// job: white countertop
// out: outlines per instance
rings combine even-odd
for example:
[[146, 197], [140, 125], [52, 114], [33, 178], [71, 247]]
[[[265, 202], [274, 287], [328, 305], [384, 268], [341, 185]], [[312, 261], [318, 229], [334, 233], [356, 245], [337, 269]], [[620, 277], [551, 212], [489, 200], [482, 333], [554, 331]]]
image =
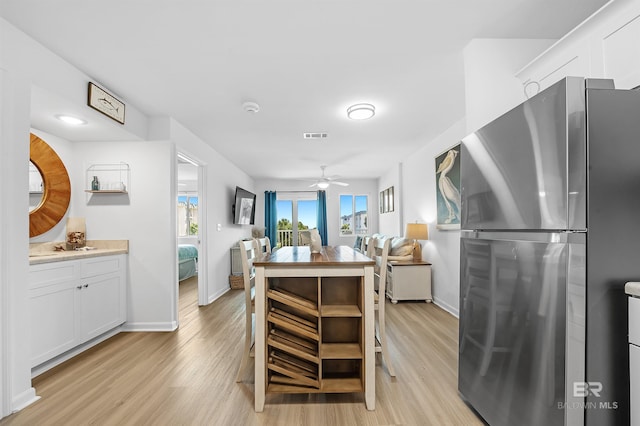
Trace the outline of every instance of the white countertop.
[[636, 297], [640, 297], [640, 282], [627, 282], [625, 286], [625, 293], [631, 296]]
[[65, 247], [65, 242], [57, 242], [31, 243], [29, 250], [29, 265], [48, 263], [84, 258], [112, 255], [128, 253], [128, 240], [88, 240], [85, 245], [91, 249], [87, 250], [83, 249], [74, 251], [55, 251], [54, 246], [60, 246]]

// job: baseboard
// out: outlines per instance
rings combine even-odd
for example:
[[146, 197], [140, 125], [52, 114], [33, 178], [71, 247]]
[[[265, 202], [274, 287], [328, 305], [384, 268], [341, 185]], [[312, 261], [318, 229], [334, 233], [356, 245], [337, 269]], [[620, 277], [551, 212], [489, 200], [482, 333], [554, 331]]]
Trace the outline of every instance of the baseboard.
[[450, 305], [443, 301], [435, 297], [433, 299], [433, 303], [453, 315], [454, 317], [459, 318], [459, 310]]
[[228, 286], [227, 288], [220, 290], [209, 297], [208, 304], [210, 304], [231, 290], [230, 286], [229, 288]]
[[177, 321], [172, 321], [170, 322], [128, 322], [123, 325], [122, 331], [127, 332], [170, 332], [175, 331], [178, 327]]
[[31, 387], [20, 394], [16, 396], [12, 399], [12, 414], [19, 411], [40, 399], [40, 397], [36, 395], [35, 388]]

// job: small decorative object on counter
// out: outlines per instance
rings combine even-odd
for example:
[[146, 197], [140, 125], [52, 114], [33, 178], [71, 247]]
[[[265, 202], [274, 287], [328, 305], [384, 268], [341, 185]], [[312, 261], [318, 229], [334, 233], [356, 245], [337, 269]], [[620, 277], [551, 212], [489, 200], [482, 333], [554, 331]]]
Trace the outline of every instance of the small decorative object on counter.
[[66, 250], [75, 250], [84, 247], [86, 244], [86, 229], [85, 218], [67, 218], [66, 237]]
[[100, 189], [100, 184], [97, 176], [93, 176], [93, 179], [91, 183], [91, 189], [95, 191], [96, 191]]

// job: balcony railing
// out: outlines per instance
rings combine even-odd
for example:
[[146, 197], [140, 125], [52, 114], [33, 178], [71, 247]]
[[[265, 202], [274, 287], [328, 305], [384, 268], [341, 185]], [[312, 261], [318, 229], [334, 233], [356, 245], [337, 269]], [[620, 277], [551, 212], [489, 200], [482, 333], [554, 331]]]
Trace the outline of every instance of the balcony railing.
[[277, 230], [277, 246], [279, 247], [288, 246], [292, 246], [293, 244], [293, 230]]

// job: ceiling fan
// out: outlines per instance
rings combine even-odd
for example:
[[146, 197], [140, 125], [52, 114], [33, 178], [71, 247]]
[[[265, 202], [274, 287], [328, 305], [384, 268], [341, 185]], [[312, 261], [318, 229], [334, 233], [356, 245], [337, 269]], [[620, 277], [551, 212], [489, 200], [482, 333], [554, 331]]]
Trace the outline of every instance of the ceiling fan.
[[325, 176], [325, 170], [326, 166], [322, 165], [324, 166], [320, 166], [322, 173], [321, 177], [309, 187], [317, 187], [321, 189], [325, 189], [332, 185], [347, 186], [350, 184], [343, 182], [335, 180], [340, 176], [330, 176], [332, 177]]

